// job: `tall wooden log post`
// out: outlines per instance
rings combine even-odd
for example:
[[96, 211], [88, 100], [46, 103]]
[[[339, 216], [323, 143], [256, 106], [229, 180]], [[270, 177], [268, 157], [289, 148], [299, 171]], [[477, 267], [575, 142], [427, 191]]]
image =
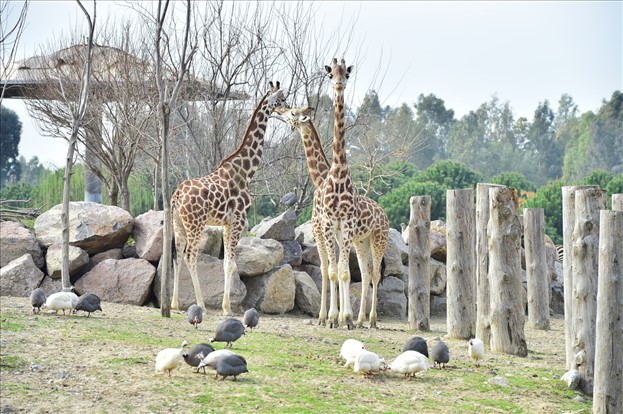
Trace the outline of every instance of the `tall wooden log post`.
[[491, 319], [491, 351], [500, 352], [525, 357], [528, 351], [524, 331], [525, 318], [524, 314], [522, 276], [521, 269], [521, 225], [517, 215], [518, 199], [515, 191], [506, 187], [490, 188], [490, 217], [487, 228], [489, 252], [490, 311]]
[[476, 316], [475, 237], [475, 209], [472, 189], [460, 189], [458, 190], [447, 190], [446, 200], [447, 222], [446, 226], [447, 232], [447, 327], [448, 337], [460, 339], [471, 339], [475, 333]]
[[495, 187], [504, 187], [500, 185], [485, 183], [477, 183], [476, 206], [476, 278], [477, 302], [476, 337], [482, 340], [485, 345], [490, 346], [490, 290], [488, 274], [489, 266], [489, 257], [487, 229], [490, 214], [489, 207], [489, 189]]
[[576, 190], [575, 196], [575, 224], [573, 234], [572, 264], [573, 274], [573, 293], [572, 297], [573, 315], [572, 322], [574, 364], [572, 368], [578, 369], [580, 376], [579, 388], [586, 394], [592, 394], [593, 388], [595, 349], [595, 322], [596, 324], [598, 262], [599, 256], [599, 210], [606, 209], [607, 202], [604, 192], [598, 188]]
[[619, 211], [623, 210], [623, 193], [618, 193], [620, 194], [613, 194], [611, 198], [611, 200], [612, 210]]
[[408, 241], [409, 249], [408, 299], [408, 317], [409, 329], [426, 331], [430, 331], [430, 241], [429, 236], [430, 230], [431, 196], [426, 195], [410, 197], [410, 215]]
[[562, 211], [563, 215], [562, 219], [563, 229], [563, 286], [564, 304], [565, 326], [565, 338], [566, 370], [571, 369], [574, 365], [572, 319], [573, 321], [573, 309], [572, 305], [573, 301], [573, 284], [572, 267], [573, 263], [572, 259], [573, 237], [572, 235], [575, 223], [575, 191], [584, 188], [596, 188], [596, 186], [562, 186]]
[[623, 209], [616, 211], [600, 210], [599, 260], [597, 304], [596, 333], [595, 366], [593, 396], [593, 414], [606, 414], [623, 413], [623, 353], [620, 348], [623, 341], [623, 244]]
[[544, 208], [526, 208], [524, 211], [524, 240], [526, 261], [527, 281], [528, 317], [528, 326], [538, 329], [549, 330], [550, 326], [549, 309], [549, 278], [547, 270], [545, 242], [545, 231]]

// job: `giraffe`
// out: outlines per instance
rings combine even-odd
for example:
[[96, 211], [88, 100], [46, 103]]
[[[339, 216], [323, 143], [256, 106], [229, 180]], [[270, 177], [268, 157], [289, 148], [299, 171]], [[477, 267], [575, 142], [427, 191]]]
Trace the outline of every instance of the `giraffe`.
[[[376, 328], [377, 312], [377, 293], [378, 285], [382, 277], [380, 267], [388, 243], [389, 233], [389, 222], [386, 214], [382, 208], [376, 201], [364, 196], [359, 196], [359, 205], [357, 223], [353, 236], [353, 240], [362, 277], [361, 304], [357, 321], [356, 327], [362, 327], [366, 319], [366, 304], [371, 275], [373, 284], [372, 303], [370, 314], [370, 328]], [[313, 108], [295, 108], [291, 109], [279, 108], [275, 112], [279, 114], [286, 123], [299, 130], [306, 155], [310, 176], [316, 188], [314, 195], [314, 203], [312, 213], [312, 229], [317, 242], [323, 235], [319, 219], [321, 213], [317, 202], [320, 198], [319, 190], [328, 174], [330, 167], [317, 131], [310, 117]], [[323, 240], [319, 249], [321, 261], [322, 284], [321, 291], [321, 303], [319, 315], [319, 324], [325, 324], [327, 316], [327, 287], [328, 281], [326, 245]], [[370, 249], [372, 253], [373, 267], [370, 273], [369, 260]], [[335, 283], [330, 288], [336, 289]]]
[[252, 115], [240, 146], [233, 152], [224, 158], [214, 172], [204, 177], [184, 180], [176, 189], [171, 200], [171, 205], [177, 256], [174, 277], [173, 297], [171, 307], [178, 310], [179, 278], [183, 258], [190, 271], [197, 305], [205, 306], [199, 283], [197, 272], [197, 258], [199, 242], [204, 228], [208, 225], [223, 226], [224, 262], [224, 290], [222, 306], [224, 315], [232, 315], [230, 301], [231, 277], [237, 271], [235, 250], [244, 228], [248, 209], [251, 203], [251, 198], [248, 188], [248, 183], [258, 168], [262, 158], [264, 136], [269, 117], [276, 107], [285, 105], [285, 96], [278, 83], [269, 82], [269, 89], [259, 102]]

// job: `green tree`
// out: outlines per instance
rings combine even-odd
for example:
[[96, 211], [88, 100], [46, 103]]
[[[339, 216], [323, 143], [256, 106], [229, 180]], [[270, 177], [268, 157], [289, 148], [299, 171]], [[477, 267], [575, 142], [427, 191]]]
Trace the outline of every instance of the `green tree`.
[[448, 189], [476, 188], [477, 183], [483, 181], [484, 177], [479, 173], [471, 169], [465, 164], [449, 160], [438, 161], [428, 168], [417, 175], [415, 178], [418, 181], [424, 182], [428, 181], [437, 183]]
[[490, 181], [494, 184], [498, 184], [517, 189], [519, 198], [524, 198], [527, 192], [533, 192], [537, 190], [535, 184], [526, 179], [526, 178], [523, 174], [514, 172], [505, 172], [492, 177]]
[[[610, 199], [613, 194], [623, 194], [623, 173], [621, 173], [613, 177], [609, 182], [605, 188], [608, 194], [609, 198]], [[609, 204], [610, 202], [612, 200], [609, 200]]]
[[400, 230], [400, 223], [408, 223], [410, 215], [410, 197], [420, 195], [431, 195], [431, 219], [445, 219], [445, 210], [446, 188], [438, 183], [430, 182], [422, 182], [412, 179], [400, 187], [380, 197], [379, 203], [384, 209], [390, 221], [390, 226]]
[[534, 113], [534, 118], [528, 131], [528, 137], [527, 148], [529, 156], [535, 157], [537, 167], [528, 178], [539, 186], [550, 180], [562, 177], [562, 163], [564, 156], [564, 144], [556, 139], [554, 122], [555, 116], [553, 111], [550, 107], [549, 103], [546, 99], [544, 102], [540, 103]]
[[444, 101], [433, 94], [426, 95], [420, 94], [417, 102], [413, 105], [416, 109], [416, 117], [415, 130], [418, 131], [422, 145], [418, 147], [411, 157], [415, 164], [420, 168], [426, 168], [431, 165], [435, 160], [447, 159], [446, 149], [449, 132], [455, 121], [453, 109], [446, 109]]
[[609, 101], [604, 100], [598, 112], [596, 121], [591, 132], [592, 140], [592, 144], [589, 148], [590, 165], [591, 169], [602, 168], [612, 172], [619, 172], [623, 170], [623, 93], [620, 91], [615, 91]]
[[0, 107], [0, 188], [4, 187], [8, 181], [16, 182], [20, 177], [20, 166], [18, 160], [18, 156], [19, 152], [18, 147], [20, 142], [22, 130], [22, 124], [17, 114], [13, 111], [4, 107]]
[[545, 232], [552, 240], [556, 244], [562, 244], [562, 186], [565, 185], [563, 181], [559, 179], [549, 182], [537, 190], [535, 197], [528, 199], [523, 205], [524, 208], [543, 208], [545, 219]]
[[609, 182], [613, 179], [613, 175], [608, 171], [601, 169], [597, 169], [599, 170], [594, 170], [584, 177], [582, 181], [582, 185], [598, 185], [602, 189], [606, 189]]

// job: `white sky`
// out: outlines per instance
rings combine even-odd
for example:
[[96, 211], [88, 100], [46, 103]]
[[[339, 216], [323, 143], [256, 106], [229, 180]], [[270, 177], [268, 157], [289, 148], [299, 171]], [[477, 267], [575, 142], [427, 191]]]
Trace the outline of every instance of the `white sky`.
[[[370, 85], [378, 91], [383, 105], [397, 106], [403, 103], [413, 104], [419, 95], [432, 93], [445, 101], [446, 107], [454, 110], [458, 118], [488, 101], [495, 95], [503, 102], [509, 101], [516, 117], [525, 116], [530, 120], [538, 104], [547, 99], [555, 110], [562, 93], [570, 94], [582, 112], [599, 109], [603, 99], [609, 99], [614, 91], [623, 89], [623, 1], [560, 1], [540, 2], [482, 1], [440, 2], [376, 1], [354, 2], [316, 2], [317, 18], [328, 33], [333, 32], [341, 20], [355, 23], [354, 43], [362, 45], [354, 62], [345, 55], [347, 64], [356, 63], [354, 77], [349, 84], [353, 96], [352, 105], [358, 105]], [[20, 44], [18, 59], [36, 54], [39, 46], [45, 46], [53, 37], [69, 33], [80, 17], [74, 1], [33, 1], [29, 8], [26, 29]], [[44, 165], [63, 166], [66, 149], [65, 141], [40, 136], [21, 101], [5, 99], [3, 104], [17, 112], [24, 126], [19, 151], [27, 160], [36, 154]], [[98, 21], [103, 22], [107, 15], [126, 11], [111, 2], [98, 2]], [[18, 14], [21, 2], [15, 0], [12, 11]], [[327, 56], [328, 63], [334, 56]]]

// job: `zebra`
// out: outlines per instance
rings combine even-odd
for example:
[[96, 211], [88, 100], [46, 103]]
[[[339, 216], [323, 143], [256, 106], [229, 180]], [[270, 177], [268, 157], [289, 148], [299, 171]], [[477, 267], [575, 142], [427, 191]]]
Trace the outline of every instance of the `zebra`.
[[556, 251], [556, 261], [562, 264], [563, 263], [564, 253], [564, 249], [563, 245], [555, 245]]

